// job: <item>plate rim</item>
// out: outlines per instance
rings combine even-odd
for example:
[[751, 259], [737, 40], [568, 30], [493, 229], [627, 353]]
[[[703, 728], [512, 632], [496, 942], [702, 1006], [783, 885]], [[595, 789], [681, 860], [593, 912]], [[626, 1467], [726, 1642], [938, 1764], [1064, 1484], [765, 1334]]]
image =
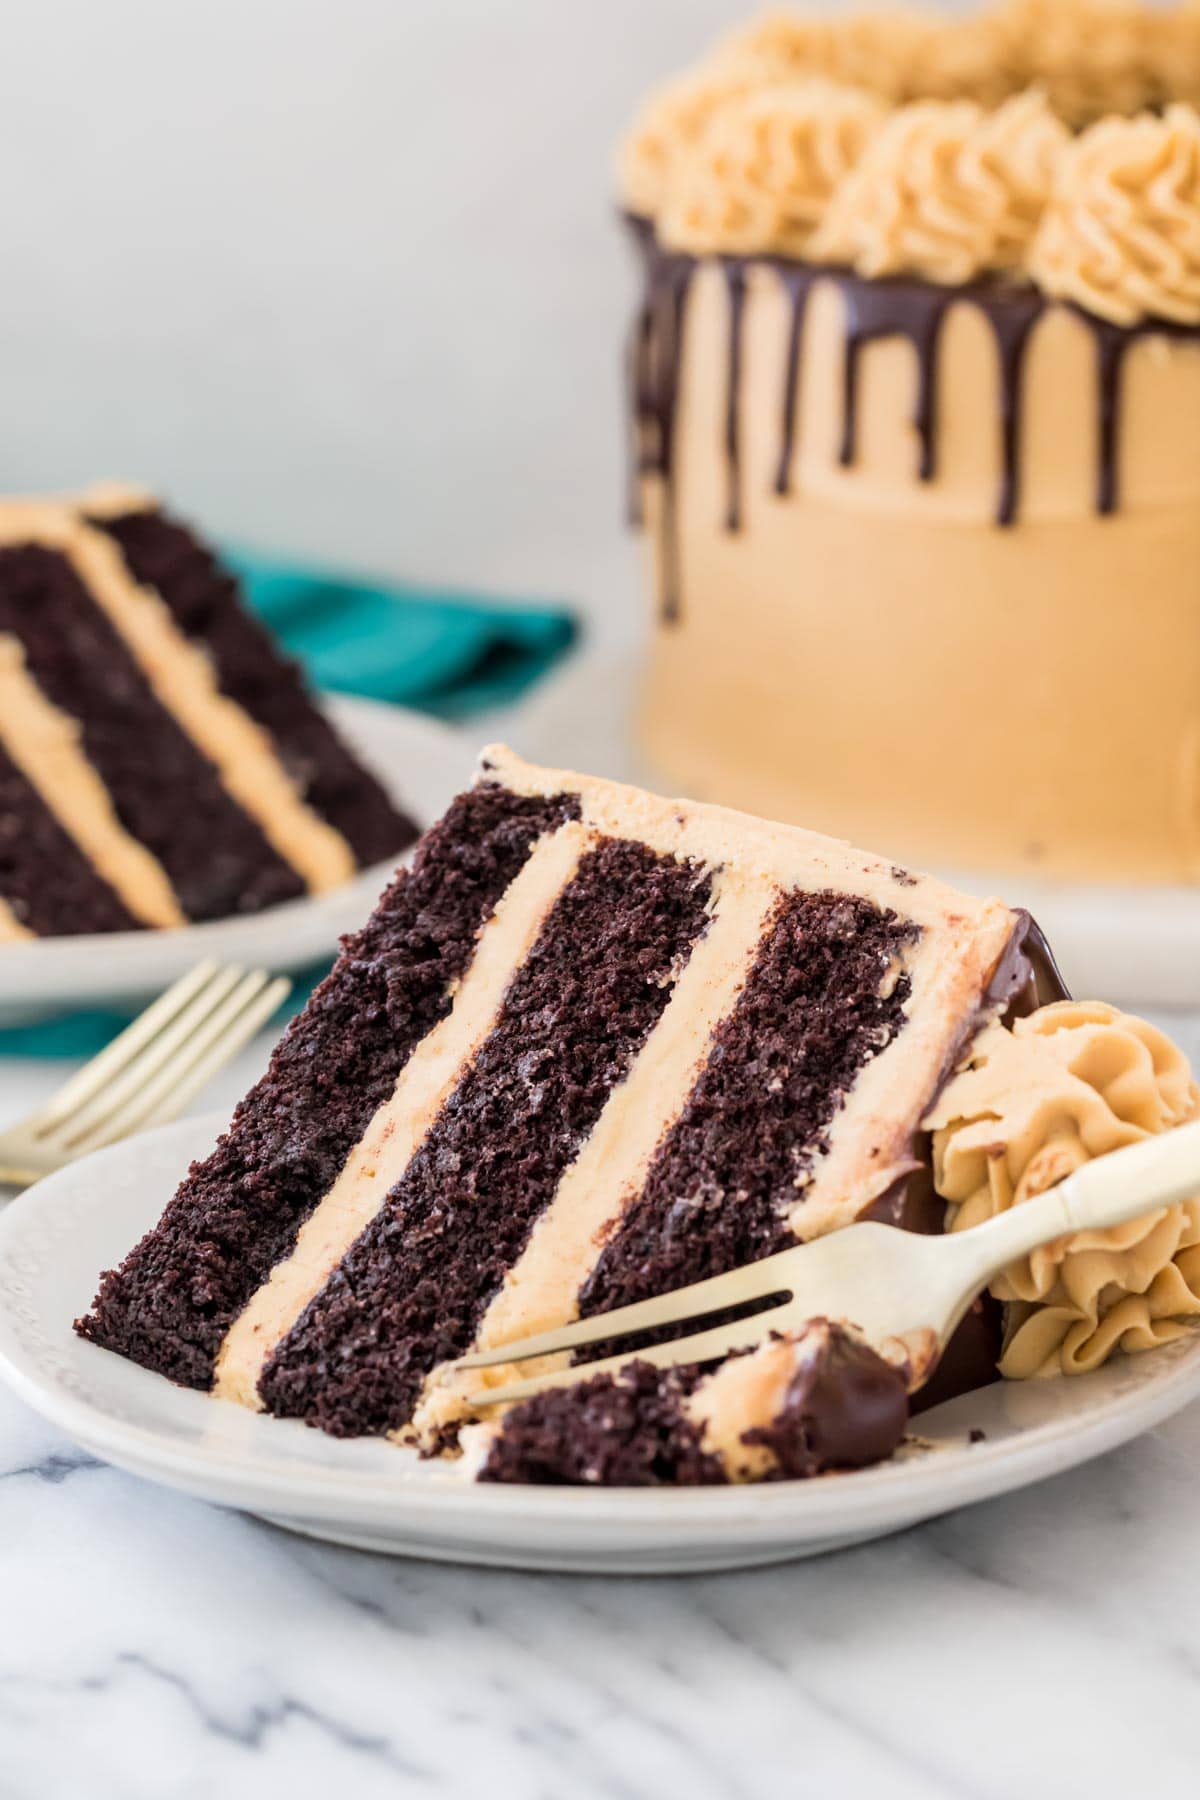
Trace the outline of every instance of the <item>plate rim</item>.
[[[20, 1340], [15, 1320], [0, 1311], [0, 1375], [30, 1408], [102, 1458], [146, 1477], [246, 1511], [283, 1513], [312, 1524], [341, 1522], [427, 1529], [433, 1513], [442, 1539], [465, 1529], [464, 1545], [482, 1544], [504, 1557], [494, 1532], [553, 1521], [586, 1536], [588, 1529], [640, 1531], [639, 1546], [655, 1548], [672, 1533], [753, 1531], [785, 1548], [847, 1530], [872, 1535], [999, 1495], [1073, 1468], [1150, 1430], [1200, 1394], [1200, 1331], [1185, 1350], [1146, 1352], [1163, 1363], [1155, 1383], [1108, 1396], [1103, 1404], [1074, 1418], [1047, 1420], [1009, 1438], [933, 1451], [927, 1456], [823, 1479], [728, 1487], [660, 1489], [513, 1486], [472, 1483], [448, 1471], [426, 1470], [418, 1481], [403, 1449], [394, 1471], [283, 1462], [258, 1447], [250, 1456], [218, 1443], [174, 1443], [155, 1427], [114, 1417], [94, 1400], [69, 1392]], [[96, 1208], [104, 1203], [104, 1182], [94, 1180], [85, 1194], [78, 1184], [127, 1159], [154, 1137], [164, 1155], [176, 1139], [180, 1172], [227, 1122], [224, 1111], [185, 1119], [94, 1154], [21, 1195], [0, 1213], [0, 1254], [19, 1250], [25, 1230], [43, 1229], [48, 1208], [68, 1202]], [[302, 1422], [260, 1419], [267, 1431], [304, 1432]], [[49, 1337], [64, 1330], [63, 1320], [42, 1321]], [[78, 1354], [112, 1355], [94, 1346], [77, 1345]]]

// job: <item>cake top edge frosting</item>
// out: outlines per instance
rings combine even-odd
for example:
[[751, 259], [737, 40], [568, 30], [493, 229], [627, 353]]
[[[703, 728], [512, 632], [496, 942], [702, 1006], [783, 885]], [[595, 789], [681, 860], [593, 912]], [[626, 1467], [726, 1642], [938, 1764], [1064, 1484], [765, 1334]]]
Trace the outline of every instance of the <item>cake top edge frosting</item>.
[[160, 504], [159, 496], [146, 485], [117, 479], [95, 481], [81, 489], [67, 491], [0, 495], [0, 518], [7, 519], [24, 516], [31, 519], [83, 515], [104, 520], [117, 518], [125, 514], [156, 510]]
[[781, 255], [874, 277], [909, 274], [949, 287], [996, 275], [1027, 283], [1123, 327], [1158, 318], [1190, 327], [1200, 318], [1200, 0], [1165, 11], [1124, 0], [1004, 0], [995, 8], [956, 20], [916, 11], [866, 12], [832, 19], [774, 12], [723, 40], [705, 60], [650, 95], [621, 148], [617, 174], [624, 205], [652, 222], [664, 249], [696, 255]]
[[497, 783], [520, 794], [550, 796], [564, 792], [581, 797], [581, 823], [606, 835], [633, 835], [664, 852], [737, 869], [739, 879], [805, 887], [838, 885], [892, 909], [922, 926], [977, 934], [995, 950], [987, 965], [991, 969], [1025, 916], [996, 896], [981, 898], [962, 892], [930, 875], [903, 868], [890, 859], [798, 825], [771, 821], [712, 803], [658, 795], [622, 782], [528, 762], [505, 744], [492, 743], [480, 751], [477, 780]]

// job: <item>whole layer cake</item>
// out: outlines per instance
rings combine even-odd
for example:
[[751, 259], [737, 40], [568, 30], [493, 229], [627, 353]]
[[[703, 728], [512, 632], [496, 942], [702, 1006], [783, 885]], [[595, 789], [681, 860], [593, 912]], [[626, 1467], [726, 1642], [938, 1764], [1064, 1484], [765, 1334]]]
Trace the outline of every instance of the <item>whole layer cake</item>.
[[[102, 1284], [82, 1335], [178, 1382], [340, 1435], [385, 1434], [435, 1450], [452, 1449], [477, 1387], [509, 1378], [505, 1368], [465, 1377], [448, 1368], [461, 1355], [717, 1274], [867, 1216], [925, 1232], [943, 1229], [949, 1206], [979, 1217], [1058, 1177], [1071, 1161], [1180, 1121], [1195, 1100], [1185, 1062], [1158, 1034], [1107, 1010], [1072, 1009], [1029, 917], [816, 834], [527, 763], [493, 748], [474, 787], [454, 802], [287, 1033], [210, 1158], [194, 1166], [158, 1224]], [[836, 1321], [708, 1371], [633, 1369], [511, 1414], [465, 1464], [499, 1479], [740, 1479], [862, 1461], [887, 1452], [905, 1382]], [[1156, 1340], [1189, 1310], [1191, 1215], [1174, 1234], [1128, 1236], [1137, 1278], [1173, 1269], [1180, 1285], [1105, 1341]], [[1027, 1289], [1041, 1367], [1068, 1337], [1077, 1298], [1093, 1306], [1093, 1338], [1120, 1295], [1121, 1270], [1063, 1300], [1053, 1260]], [[946, 1359], [936, 1397], [991, 1380], [1003, 1354], [999, 1303], [987, 1301], [970, 1313]], [[987, 1185], [1002, 1157], [1001, 1100], [1013, 1118], [1013, 1182]]]
[[139, 489], [99, 488], [73, 499], [0, 501], [0, 942], [39, 936], [168, 927], [256, 910], [343, 884], [361, 867], [395, 859], [417, 831], [316, 708], [300, 673], [241, 602], [236, 583], [203, 542]]
[[1200, 876], [1200, 49], [1200, 5], [1159, 12], [1119, 0], [1013, 0], [955, 22], [911, 11], [826, 20], [776, 15], [749, 26], [649, 101], [621, 151], [622, 196], [638, 245], [643, 285], [630, 351], [635, 510], [648, 527], [657, 609], [641, 732], [653, 762], [690, 792], [863, 837], [905, 860], [1089, 879], [1188, 882]]

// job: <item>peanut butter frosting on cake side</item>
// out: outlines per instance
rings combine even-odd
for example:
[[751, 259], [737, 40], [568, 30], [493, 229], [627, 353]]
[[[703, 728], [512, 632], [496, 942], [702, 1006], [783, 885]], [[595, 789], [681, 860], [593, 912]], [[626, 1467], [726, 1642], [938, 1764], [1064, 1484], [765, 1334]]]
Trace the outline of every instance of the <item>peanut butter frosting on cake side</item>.
[[[645, 749], [672, 781], [713, 798], [889, 845], [903, 860], [1125, 882], [1200, 880], [1200, 288], [1197, 284], [1200, 8], [1160, 12], [1111, 0], [1056, 6], [1021, 0], [958, 22], [927, 15], [814, 22], [776, 14], [730, 39], [692, 74], [687, 116], [649, 101], [622, 154], [622, 192], [642, 261], [643, 287], [630, 347], [632, 512], [645, 531], [657, 614], [640, 715]], [[997, 701], [995, 647], [1020, 645], [1021, 674]]]

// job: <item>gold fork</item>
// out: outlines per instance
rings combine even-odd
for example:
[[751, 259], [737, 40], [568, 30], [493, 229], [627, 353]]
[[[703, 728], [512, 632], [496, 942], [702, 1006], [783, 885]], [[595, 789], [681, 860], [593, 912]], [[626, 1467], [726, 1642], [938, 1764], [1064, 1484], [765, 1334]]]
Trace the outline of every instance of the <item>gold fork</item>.
[[147, 1127], [178, 1117], [189, 1102], [242, 1048], [275, 1011], [292, 988], [288, 979], [207, 961], [179, 980], [71, 1079], [37, 1113], [0, 1133], [0, 1185], [26, 1187], [83, 1155]]
[[929, 1379], [950, 1336], [978, 1293], [1007, 1265], [1043, 1245], [1074, 1232], [1109, 1228], [1200, 1194], [1200, 1121], [1095, 1159], [1050, 1190], [976, 1227], [943, 1236], [922, 1236], [872, 1222], [857, 1224], [727, 1273], [638, 1304], [467, 1355], [454, 1364], [455, 1372], [507, 1365], [576, 1350], [763, 1301], [753, 1315], [651, 1345], [479, 1391], [468, 1402], [474, 1409], [504, 1404], [640, 1360], [662, 1367], [711, 1360], [757, 1345], [771, 1332], [787, 1332], [820, 1315], [852, 1323], [877, 1350], [908, 1362], [910, 1392]]

